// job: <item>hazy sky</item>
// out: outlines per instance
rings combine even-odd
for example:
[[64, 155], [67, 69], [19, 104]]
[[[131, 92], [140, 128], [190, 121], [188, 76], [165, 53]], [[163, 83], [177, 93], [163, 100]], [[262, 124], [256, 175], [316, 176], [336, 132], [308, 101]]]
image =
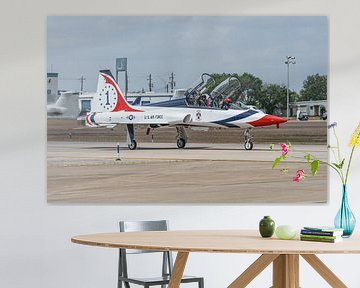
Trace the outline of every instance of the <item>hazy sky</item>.
[[203, 72], [214, 73], [251, 73], [268, 83], [286, 84], [286, 70], [285, 59], [287, 55], [296, 56], [296, 64], [290, 66], [290, 89], [298, 92], [307, 76], [318, 73], [323, 75], [328, 73], [328, 22], [326, 17], [297, 16], [293, 17], [251, 17], [222, 17], [172, 17], [156, 16], [152, 17], [136, 16], [99, 17], [77, 16], [52, 16], [48, 19], [48, 53], [47, 72], [59, 72], [59, 89], [80, 90], [80, 81], [75, 79], [85, 76], [85, 91], [96, 91], [98, 69], [110, 68], [115, 76], [115, 58], [128, 57], [129, 91], [148, 89], [147, 77], [151, 72], [155, 91], [163, 91], [171, 72], [175, 73], [176, 88], [188, 88]]

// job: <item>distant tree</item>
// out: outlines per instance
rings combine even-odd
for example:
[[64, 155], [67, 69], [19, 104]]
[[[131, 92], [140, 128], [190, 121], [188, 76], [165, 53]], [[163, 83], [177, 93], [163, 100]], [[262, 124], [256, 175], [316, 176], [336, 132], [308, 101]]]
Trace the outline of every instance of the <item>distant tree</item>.
[[[266, 113], [275, 115], [280, 114], [279, 112], [286, 109], [287, 101], [287, 91], [286, 86], [282, 85], [274, 84], [264, 84], [260, 96], [257, 100], [259, 104], [259, 108], [265, 111]], [[289, 102], [293, 101], [298, 97], [297, 93], [293, 91], [289, 91]]]
[[285, 102], [285, 108], [286, 106], [286, 87], [278, 85], [279, 84], [266, 84], [263, 88], [260, 97], [257, 99], [259, 104], [259, 108], [263, 110], [267, 113], [270, 114], [274, 114], [276, 110], [284, 107], [284, 100]]
[[241, 84], [241, 89], [240, 87], [241, 95], [241, 100], [246, 103], [244, 104], [253, 105], [257, 105], [259, 104], [257, 100], [261, 95], [263, 82], [261, 79], [249, 73], [243, 73], [243, 74], [239, 76], [239, 77]]
[[328, 76], [324, 75], [314, 74], [316, 75], [309, 75], [305, 81], [303, 83], [303, 87], [300, 91], [300, 94], [299, 101], [322, 100], [326, 100], [327, 98], [327, 77]]

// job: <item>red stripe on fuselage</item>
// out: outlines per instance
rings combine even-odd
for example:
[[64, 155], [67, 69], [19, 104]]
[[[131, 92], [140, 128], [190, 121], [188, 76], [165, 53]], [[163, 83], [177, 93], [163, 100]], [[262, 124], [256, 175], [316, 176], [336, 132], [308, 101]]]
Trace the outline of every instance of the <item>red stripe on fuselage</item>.
[[105, 80], [105, 83], [110, 84], [114, 87], [117, 93], [117, 102], [114, 108], [111, 112], [121, 111], [134, 112], [143, 112], [140, 110], [138, 110], [131, 107], [126, 101], [120, 90], [119, 90], [117, 85], [110, 77], [105, 74], [101, 73]]
[[287, 122], [287, 119], [282, 118], [277, 116], [272, 115], [268, 115], [266, 114], [265, 116], [259, 119], [248, 123], [249, 124], [255, 127], [260, 126], [265, 126], [276, 125]]
[[91, 114], [88, 114], [85, 118], [85, 120], [88, 124], [90, 126], [94, 126], [90, 123], [89, 118]]

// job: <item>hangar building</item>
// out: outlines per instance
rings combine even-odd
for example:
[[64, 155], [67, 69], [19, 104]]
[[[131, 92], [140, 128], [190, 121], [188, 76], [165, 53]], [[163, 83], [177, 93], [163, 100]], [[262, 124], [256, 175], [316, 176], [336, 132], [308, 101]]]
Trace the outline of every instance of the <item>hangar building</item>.
[[310, 117], [322, 116], [323, 113], [327, 111], [327, 100], [315, 100], [313, 101], [304, 101], [294, 102], [290, 104], [291, 114], [292, 115], [298, 115], [298, 112], [303, 112], [307, 113]]

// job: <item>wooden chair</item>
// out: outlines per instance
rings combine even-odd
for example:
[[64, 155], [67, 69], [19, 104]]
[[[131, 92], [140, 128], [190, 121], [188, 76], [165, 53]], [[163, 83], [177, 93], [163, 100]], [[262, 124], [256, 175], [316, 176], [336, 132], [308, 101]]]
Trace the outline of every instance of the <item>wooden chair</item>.
[[[171, 252], [167, 251], [166, 252], [145, 250], [125, 249], [119, 249], [118, 282], [118, 288], [122, 288], [123, 282], [125, 287], [126, 288], [131, 288], [130, 284], [134, 284], [142, 286], [145, 288], [149, 288], [151, 286], [160, 286], [164, 288], [169, 282], [173, 266], [173, 261]], [[162, 268], [162, 275], [158, 277], [147, 278], [129, 277], [127, 266], [127, 254], [141, 254], [143, 253], [163, 253]], [[149, 231], [168, 231], [168, 224], [167, 220], [160, 220], [158, 221], [120, 221], [120, 232]], [[180, 283], [198, 283], [198, 288], [204, 288], [204, 280], [202, 277], [186, 276], [184, 275]]]

